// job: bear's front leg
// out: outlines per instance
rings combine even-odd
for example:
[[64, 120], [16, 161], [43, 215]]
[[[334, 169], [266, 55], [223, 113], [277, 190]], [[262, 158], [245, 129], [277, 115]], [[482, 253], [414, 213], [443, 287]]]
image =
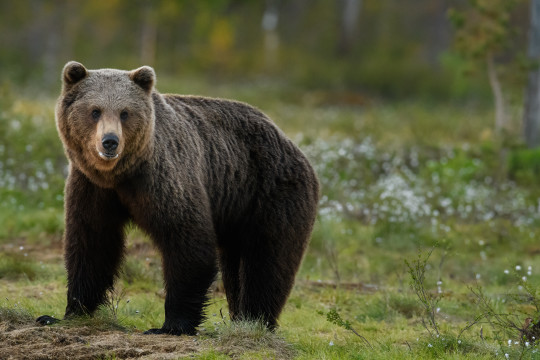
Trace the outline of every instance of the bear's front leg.
[[97, 307], [105, 302], [107, 290], [112, 289], [124, 251], [124, 227], [128, 219], [128, 214], [121, 204], [114, 190], [100, 188], [93, 184], [81, 173], [74, 169], [71, 173], [66, 186], [65, 210], [66, 218], [66, 227], [64, 236], [65, 246], [65, 264], [68, 275], [68, 282], [67, 305], [65, 317], [93, 313]]
[[[144, 334], [152, 334], [195, 335], [196, 327], [200, 325], [204, 318], [204, 307], [208, 301], [208, 289], [215, 279], [217, 271], [215, 236], [211, 222], [202, 221], [203, 213], [195, 217], [199, 221], [195, 223], [187, 220], [177, 226], [171, 226], [156, 233], [153, 237], [155, 242], [162, 254], [166, 295], [165, 304], [165, 320], [162, 328], [148, 330]], [[158, 236], [163, 234], [175, 235], [175, 238]], [[203, 208], [195, 206], [191, 210]]]
[[[76, 169], [72, 168], [66, 184], [65, 199], [65, 229], [64, 238], [65, 264], [67, 271], [68, 284], [67, 295], [67, 305], [64, 318], [78, 315], [91, 314], [106, 300], [106, 292], [113, 287], [114, 279], [117, 274], [124, 250], [124, 226], [128, 219], [128, 214], [119, 201], [116, 194], [113, 190], [100, 188], [93, 184], [81, 173]], [[42, 316], [36, 320], [42, 324], [53, 323], [55, 319], [48, 316]]]

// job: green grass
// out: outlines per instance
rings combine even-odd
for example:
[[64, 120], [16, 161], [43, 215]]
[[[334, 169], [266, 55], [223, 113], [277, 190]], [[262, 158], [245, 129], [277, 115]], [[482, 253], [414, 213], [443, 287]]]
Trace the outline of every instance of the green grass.
[[[535, 346], [522, 346], [516, 329], [506, 333], [485, 318], [475, 322], [483, 311], [471, 289], [481, 287], [495, 314], [511, 315], [520, 327], [528, 316], [537, 321], [540, 315], [534, 304], [540, 284], [539, 202], [540, 186], [535, 179], [537, 169], [536, 152], [526, 152], [518, 146], [509, 148], [507, 157], [501, 157], [492, 135], [492, 110], [468, 104], [382, 103], [372, 101], [345, 105], [330, 93], [298, 93], [277, 84], [214, 86], [194, 80], [180, 83], [159, 82], [164, 91], [190, 92], [238, 99], [252, 103], [268, 113], [298, 143], [316, 167], [322, 186], [322, 196], [312, 241], [275, 335], [249, 323], [234, 324], [229, 321], [226, 301], [221, 291], [214, 291], [198, 339], [205, 344], [195, 355], [202, 359], [255, 358], [336, 359], [484, 359], [500, 357], [540, 359]], [[0, 96], [0, 314], [0, 322], [19, 324], [43, 314], [62, 317], [64, 311], [66, 278], [61, 255], [63, 189], [66, 161], [53, 123], [53, 99], [30, 99], [3, 87]], [[131, 334], [162, 325], [164, 296], [159, 255], [141, 232], [134, 228], [129, 232], [126, 258], [111, 305], [103, 307], [96, 317], [58, 326], [88, 326], [98, 331], [117, 330]], [[432, 336], [424, 325], [426, 317], [424, 307], [410, 287], [411, 279], [405, 260], [411, 261], [434, 250], [425, 267], [424, 289], [438, 302], [435, 317], [441, 335]], [[327, 313], [337, 314], [342, 321], [329, 321]]]

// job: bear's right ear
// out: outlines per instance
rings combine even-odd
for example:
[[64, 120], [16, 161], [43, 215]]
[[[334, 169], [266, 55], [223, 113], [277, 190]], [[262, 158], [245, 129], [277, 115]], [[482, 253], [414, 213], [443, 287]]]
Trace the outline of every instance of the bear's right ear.
[[136, 83], [139, 86], [148, 93], [151, 92], [155, 82], [156, 76], [154, 71], [152, 67], [147, 66], [143, 66], [134, 70], [129, 73], [130, 79]]
[[63, 81], [66, 86], [71, 86], [75, 84], [87, 76], [88, 72], [86, 68], [80, 63], [74, 61], [70, 61], [64, 66], [63, 73]]

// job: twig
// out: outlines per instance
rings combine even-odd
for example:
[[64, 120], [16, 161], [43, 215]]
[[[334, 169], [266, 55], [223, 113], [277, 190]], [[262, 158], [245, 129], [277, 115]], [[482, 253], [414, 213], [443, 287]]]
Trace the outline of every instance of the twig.
[[[460, 338], [462, 334], [473, 326], [477, 324], [481, 319], [485, 317], [485, 314], [480, 314], [482, 315], [478, 315], [472, 322], [462, 329], [461, 330], [458, 335], [457, 338], [458, 339]], [[480, 336], [484, 341], [482, 331], [483, 333], [483, 328], [481, 328], [480, 332]]]

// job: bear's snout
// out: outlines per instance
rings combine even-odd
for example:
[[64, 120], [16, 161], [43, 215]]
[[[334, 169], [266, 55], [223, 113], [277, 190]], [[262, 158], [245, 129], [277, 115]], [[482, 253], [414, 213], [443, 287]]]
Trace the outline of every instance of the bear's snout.
[[[121, 152], [121, 146], [120, 142], [121, 142], [119, 137], [116, 133], [112, 132], [107, 132], [101, 137], [101, 141], [98, 140], [98, 144], [97, 149], [100, 157], [104, 160], [109, 161], [114, 160], [118, 158]], [[96, 140], [100, 138], [98, 137]]]
[[103, 136], [102, 141], [103, 148], [105, 149], [107, 153], [111, 153], [115, 151], [117, 148], [119, 144], [119, 137], [112, 133], [108, 133]]

